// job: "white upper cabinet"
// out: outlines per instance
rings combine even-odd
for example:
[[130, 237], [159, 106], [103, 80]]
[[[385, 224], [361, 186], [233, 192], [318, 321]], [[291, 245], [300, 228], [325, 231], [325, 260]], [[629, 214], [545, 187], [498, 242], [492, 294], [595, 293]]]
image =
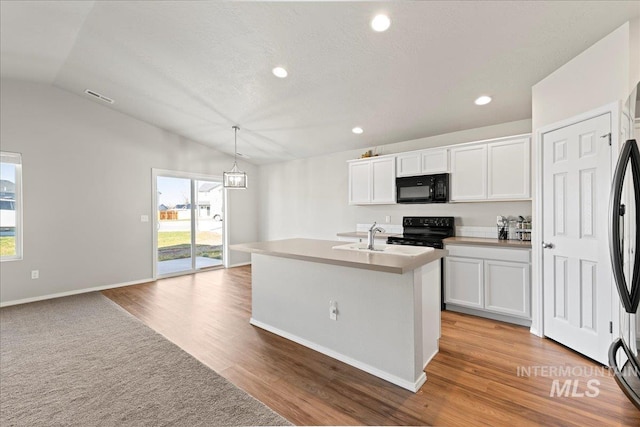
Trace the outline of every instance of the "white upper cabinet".
[[397, 165], [397, 177], [414, 176], [421, 175], [421, 155], [417, 152], [411, 152], [398, 155], [396, 159]]
[[371, 164], [367, 161], [357, 162], [349, 163], [349, 204], [365, 204], [370, 202], [371, 186]]
[[448, 172], [448, 149], [428, 149], [404, 153], [397, 156], [397, 177], [424, 175]]
[[451, 161], [451, 201], [521, 200], [530, 198], [530, 138], [526, 136], [507, 139], [503, 139], [499, 141], [468, 144], [450, 149]]
[[450, 150], [451, 156], [450, 196], [450, 201], [486, 200], [487, 196], [487, 148], [486, 144], [480, 144], [476, 145], [467, 145], [460, 147], [455, 147]]
[[396, 167], [395, 157], [389, 157], [391, 158], [375, 159], [371, 161], [372, 172], [371, 175], [372, 184], [371, 193], [371, 203], [379, 203], [381, 204], [396, 203], [396, 183], [395, 179], [396, 175]]
[[395, 183], [396, 173], [396, 158], [394, 156], [357, 160], [349, 162], [349, 204], [357, 205], [360, 204], [396, 204], [396, 187]]
[[529, 137], [524, 138], [487, 144], [488, 172], [488, 192], [487, 197], [490, 199], [525, 199], [530, 197], [530, 146]]
[[450, 172], [450, 202], [509, 200], [530, 200], [530, 137], [525, 135], [422, 150], [349, 161], [349, 204], [355, 205], [366, 204], [396, 204], [396, 177], [415, 176]]

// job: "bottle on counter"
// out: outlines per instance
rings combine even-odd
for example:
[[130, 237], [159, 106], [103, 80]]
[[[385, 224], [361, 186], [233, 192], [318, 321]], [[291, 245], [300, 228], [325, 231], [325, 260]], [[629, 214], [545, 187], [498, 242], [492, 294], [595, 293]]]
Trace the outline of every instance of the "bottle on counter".
[[501, 240], [507, 240], [508, 238], [508, 221], [506, 217], [501, 216], [497, 216], [497, 223], [496, 223], [498, 235], [498, 239]]

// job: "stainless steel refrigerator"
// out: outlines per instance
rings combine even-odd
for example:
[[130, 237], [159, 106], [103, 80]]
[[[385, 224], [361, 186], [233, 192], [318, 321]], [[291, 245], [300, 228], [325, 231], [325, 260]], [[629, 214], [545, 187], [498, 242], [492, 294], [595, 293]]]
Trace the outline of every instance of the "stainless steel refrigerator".
[[612, 343], [609, 349], [609, 365], [619, 386], [636, 407], [640, 410], [640, 357], [638, 349], [638, 335], [637, 318], [640, 299], [640, 214], [640, 155], [636, 140], [626, 140], [621, 152], [613, 178], [610, 200], [609, 217], [609, 246], [614, 278], [623, 310], [621, 318], [621, 336]]

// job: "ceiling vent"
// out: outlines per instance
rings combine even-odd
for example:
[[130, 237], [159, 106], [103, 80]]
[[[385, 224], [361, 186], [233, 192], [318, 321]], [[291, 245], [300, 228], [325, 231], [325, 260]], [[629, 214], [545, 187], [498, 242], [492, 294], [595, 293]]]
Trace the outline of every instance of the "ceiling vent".
[[98, 93], [89, 89], [85, 89], [85, 93], [102, 101], [111, 104], [115, 103], [114, 102], [114, 100]]

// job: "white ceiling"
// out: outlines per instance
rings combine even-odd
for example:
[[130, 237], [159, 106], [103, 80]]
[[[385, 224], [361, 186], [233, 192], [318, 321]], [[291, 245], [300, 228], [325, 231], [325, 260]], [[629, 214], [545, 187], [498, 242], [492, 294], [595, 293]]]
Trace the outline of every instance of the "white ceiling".
[[[478, 2], [429, 1], [415, 2], [235, 2], [173, 1], [0, 2], [1, 76], [51, 84], [83, 96], [86, 88], [116, 100], [109, 107], [227, 153], [233, 154], [233, 124], [239, 124], [238, 151], [249, 156], [252, 163], [260, 164], [391, 143], [531, 117], [531, 86], [628, 20], [640, 16], [640, 1]], [[385, 11], [393, 23], [387, 32], [375, 33], [368, 26], [372, 16]], [[474, 106], [473, 99], [482, 94], [491, 94], [495, 101], [484, 107]], [[278, 79], [270, 73], [274, 66], [284, 66], [289, 72], [288, 79]], [[350, 133], [354, 125], [365, 128], [362, 136]]]

